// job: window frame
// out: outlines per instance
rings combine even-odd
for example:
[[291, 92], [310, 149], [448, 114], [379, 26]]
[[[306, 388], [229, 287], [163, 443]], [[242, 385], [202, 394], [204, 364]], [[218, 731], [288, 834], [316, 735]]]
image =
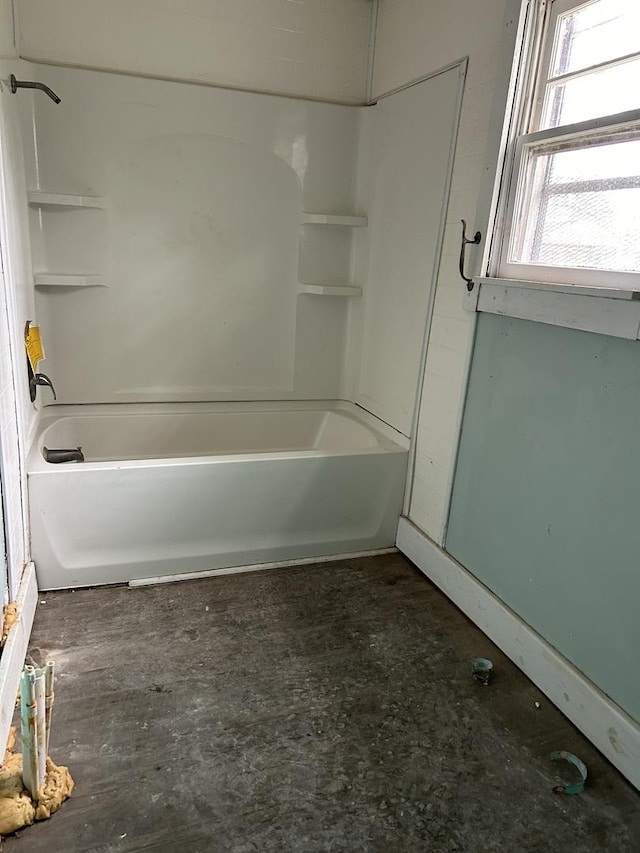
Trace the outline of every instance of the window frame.
[[[508, 257], [512, 239], [517, 225], [516, 218], [523, 191], [526, 160], [531, 151], [566, 144], [569, 150], [571, 140], [584, 142], [640, 130], [640, 109], [606, 116], [577, 123], [528, 132], [530, 127], [540, 122], [547, 84], [553, 79], [550, 69], [556, 35], [556, 22], [561, 15], [592, 3], [597, 0], [528, 0], [520, 55], [514, 63], [515, 79], [511, 114], [508, 119], [508, 133], [502, 174], [497, 191], [496, 213], [486, 268], [487, 276], [516, 284], [538, 282], [548, 286], [571, 287], [594, 287], [601, 291], [612, 290], [640, 291], [640, 273], [588, 268], [549, 266], [511, 262]], [[628, 60], [639, 52], [603, 62], [563, 76], [572, 79]]]

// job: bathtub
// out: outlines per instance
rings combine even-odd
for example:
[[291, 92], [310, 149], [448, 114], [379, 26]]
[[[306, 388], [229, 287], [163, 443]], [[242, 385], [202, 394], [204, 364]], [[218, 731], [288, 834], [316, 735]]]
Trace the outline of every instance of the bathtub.
[[[32, 550], [41, 590], [115, 583], [148, 578], [380, 549], [393, 546], [402, 503], [407, 463], [407, 446], [402, 436], [354, 405], [337, 403], [170, 404], [47, 406], [28, 456], [28, 476]], [[43, 449], [82, 447], [86, 461], [55, 464], [45, 461]]]

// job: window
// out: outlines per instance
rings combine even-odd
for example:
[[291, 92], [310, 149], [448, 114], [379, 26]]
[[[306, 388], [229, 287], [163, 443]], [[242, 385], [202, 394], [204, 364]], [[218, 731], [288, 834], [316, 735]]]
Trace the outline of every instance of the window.
[[532, 81], [528, 97], [522, 94], [520, 133], [513, 141], [511, 177], [496, 271], [501, 278], [640, 290], [640, 0], [550, 0], [538, 0], [537, 7], [544, 15], [537, 49], [530, 54], [528, 79]]

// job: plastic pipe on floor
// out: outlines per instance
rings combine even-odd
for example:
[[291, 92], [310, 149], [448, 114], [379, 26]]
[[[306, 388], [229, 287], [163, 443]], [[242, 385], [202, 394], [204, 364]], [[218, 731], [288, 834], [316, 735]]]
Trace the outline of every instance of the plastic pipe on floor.
[[46, 747], [45, 752], [47, 756], [49, 752], [50, 733], [52, 712], [55, 696], [54, 691], [55, 665], [55, 661], [47, 661], [45, 667], [45, 715], [46, 737]]
[[25, 667], [21, 680], [21, 729], [23, 764], [23, 780], [25, 787], [30, 793], [33, 799], [37, 799], [40, 786], [36, 728], [37, 707], [35, 693], [35, 671], [33, 667]]
[[46, 725], [45, 702], [45, 669], [35, 669], [35, 676], [36, 721], [36, 735], [38, 759], [38, 773], [39, 787], [45, 783], [46, 779]]

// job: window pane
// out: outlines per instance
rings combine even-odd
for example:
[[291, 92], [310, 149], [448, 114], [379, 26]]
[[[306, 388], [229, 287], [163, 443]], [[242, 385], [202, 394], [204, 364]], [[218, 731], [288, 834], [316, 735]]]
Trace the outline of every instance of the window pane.
[[558, 18], [551, 65], [551, 77], [575, 71], [622, 56], [640, 51], [640, 2], [636, 0], [596, 0]]
[[547, 85], [541, 125], [543, 129], [582, 121], [603, 116], [640, 108], [640, 58], [559, 84], [551, 84]]
[[510, 262], [551, 266], [640, 272], [640, 140], [629, 140], [552, 153], [540, 149], [530, 152], [525, 164], [525, 187], [520, 200], [510, 254]]

